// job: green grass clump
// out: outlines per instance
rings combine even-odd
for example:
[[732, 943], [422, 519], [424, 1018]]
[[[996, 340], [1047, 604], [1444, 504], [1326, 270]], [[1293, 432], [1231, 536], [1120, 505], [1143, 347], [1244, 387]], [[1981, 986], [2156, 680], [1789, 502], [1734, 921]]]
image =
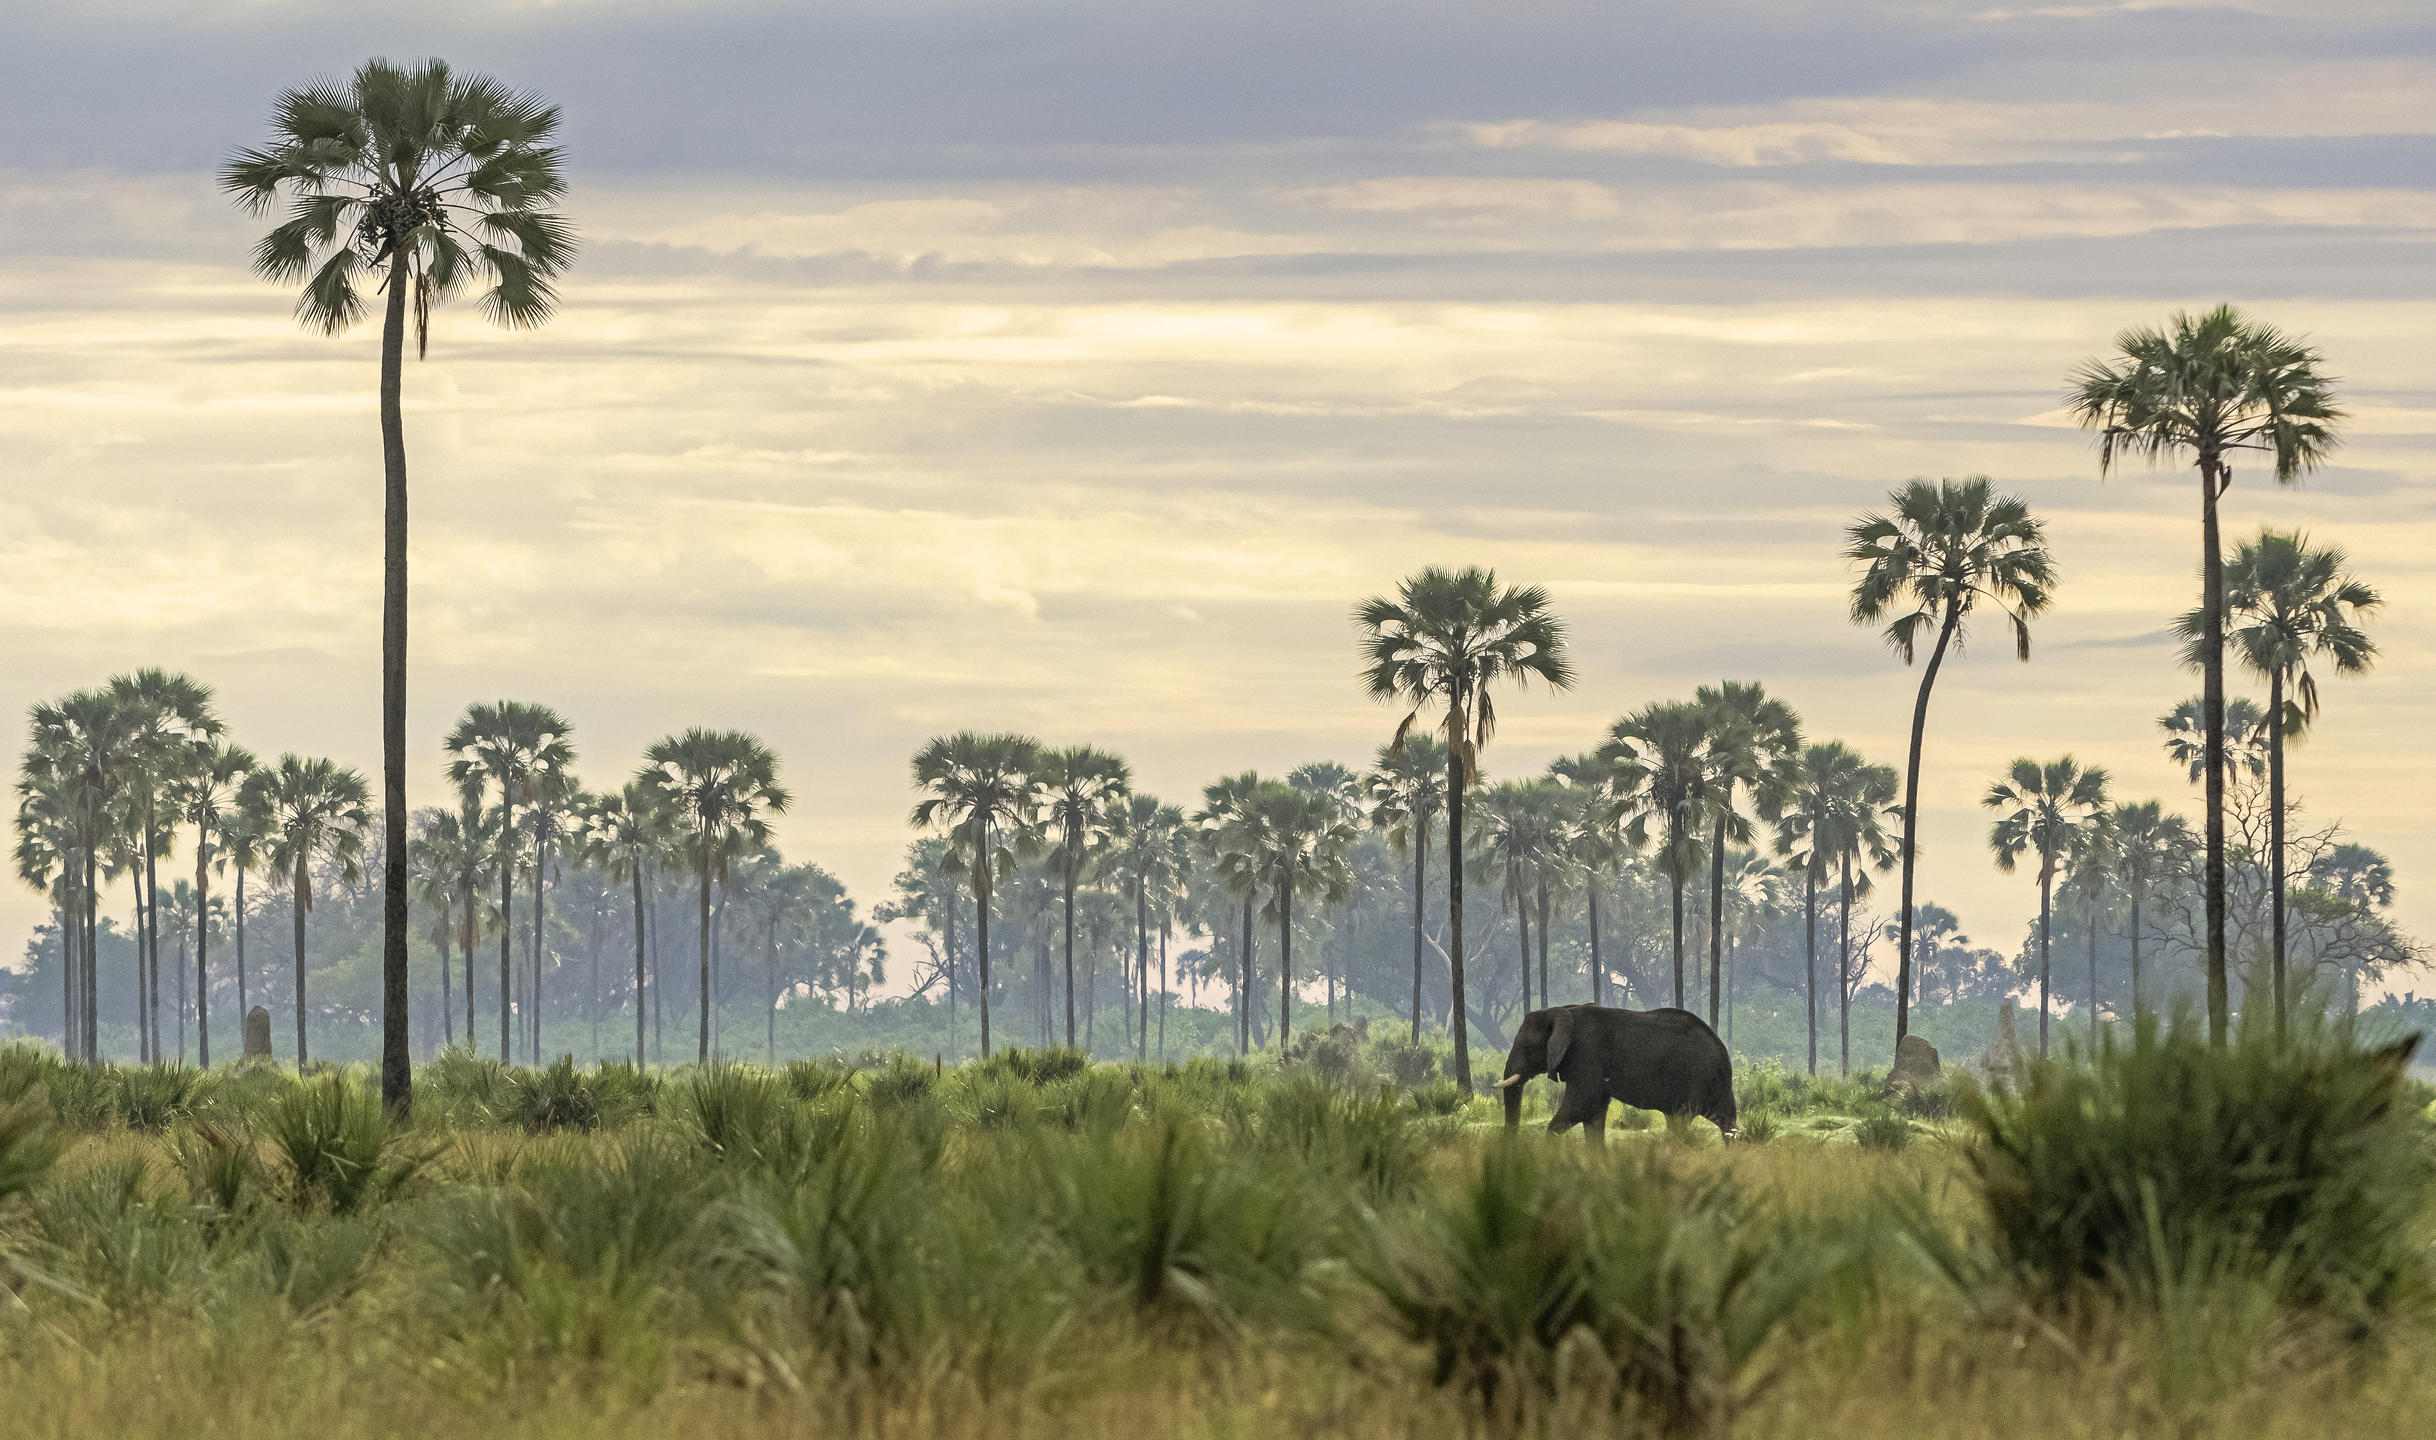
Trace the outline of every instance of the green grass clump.
[[2281, 1041], [2263, 1023], [2242, 1026], [2230, 1046], [2214, 1046], [2186, 1014], [2167, 1027], [2144, 1016], [2127, 1044], [2108, 1038], [2086, 1064], [2038, 1064], [2020, 1092], [1967, 1093], [1963, 1104], [1974, 1138], [1967, 1152], [1997, 1255], [2047, 1303], [2065, 1303], [2087, 1286], [2152, 1301], [2200, 1271], [2262, 1276], [2287, 1302], [2379, 1312], [2428, 1294], [2429, 1263], [2421, 1225], [2430, 1184], [2436, 1176], [2423, 1126], [2400, 1100], [2413, 1040], [2381, 1050], [2359, 1049], [2342, 1026], [2306, 1017]]
[[298, 1205], [317, 1206], [343, 1216], [396, 1193], [420, 1170], [429, 1156], [391, 1123], [376, 1092], [353, 1076], [336, 1070], [296, 1082], [271, 1110], [264, 1127], [267, 1138], [287, 1164], [290, 1195]]

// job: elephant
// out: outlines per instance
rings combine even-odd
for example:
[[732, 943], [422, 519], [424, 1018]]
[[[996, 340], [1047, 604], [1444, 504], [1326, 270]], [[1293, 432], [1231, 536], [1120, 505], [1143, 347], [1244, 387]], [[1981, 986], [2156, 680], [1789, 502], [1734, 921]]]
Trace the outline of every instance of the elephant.
[[1737, 1115], [1730, 1056], [1713, 1029], [1697, 1015], [1675, 1007], [1641, 1011], [1582, 1004], [1531, 1011], [1521, 1021], [1501, 1079], [1508, 1128], [1519, 1126], [1523, 1082], [1544, 1073], [1563, 1079], [1567, 1085], [1547, 1129], [1557, 1135], [1578, 1124], [1586, 1126], [1589, 1143], [1602, 1145], [1609, 1101], [1669, 1114], [1707, 1117], [1730, 1139], [1735, 1134]]

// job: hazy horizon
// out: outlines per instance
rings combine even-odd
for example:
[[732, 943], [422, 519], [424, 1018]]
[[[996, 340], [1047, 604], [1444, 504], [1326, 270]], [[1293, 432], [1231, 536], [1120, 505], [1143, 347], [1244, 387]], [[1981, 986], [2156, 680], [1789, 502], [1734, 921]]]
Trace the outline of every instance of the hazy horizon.
[[[1570, 629], [1579, 687], [1503, 700], [1492, 778], [1592, 746], [1621, 712], [1725, 678], [1762, 680], [1823, 737], [1899, 765], [1917, 676], [1846, 619], [1841, 527], [1908, 477], [1987, 473], [2045, 517], [2064, 580], [2026, 666], [1991, 629], [1938, 687], [1924, 767], [1920, 891], [2008, 954], [2037, 910], [2034, 882], [1990, 862], [1978, 795], [2016, 754], [2108, 765], [2120, 796], [2198, 812], [2155, 719], [2196, 688], [2165, 633], [2196, 593], [2198, 496], [2187, 469], [2100, 478], [2093, 449], [2058, 408], [2066, 375], [2125, 327], [2227, 300], [2322, 347], [2352, 418], [2333, 466], [2291, 491], [2238, 464], [2225, 540], [2302, 525], [2384, 592], [2372, 675], [2324, 682], [2325, 715], [2291, 762], [2294, 793], [2394, 859], [2404, 930], [2436, 930], [2436, 820], [2427, 815], [2436, 390], [2427, 281], [2436, 221], [2436, 26], [2407, 6], [1351, 6], [689, 5], [425, 6], [413, 24], [295, 2], [0, 9], [0, 267], [0, 433], [6, 448], [0, 703], [8, 711], [146, 664], [214, 684], [233, 738], [257, 751], [331, 754], [377, 778], [379, 509], [373, 326], [322, 339], [245, 266], [255, 229], [216, 193], [212, 167], [262, 134], [274, 93], [378, 55], [436, 54], [560, 102], [582, 250], [547, 328], [510, 335], [455, 305], [405, 375], [415, 558], [410, 732], [415, 804], [443, 799], [440, 735], [469, 700], [533, 699], [569, 715], [590, 784], [629, 774], [649, 740], [694, 723], [754, 730], [776, 747], [798, 800], [778, 843], [878, 902], [909, 837], [907, 757], [937, 732], [1007, 728], [1126, 754], [1144, 788], [1188, 805], [1219, 774], [1368, 759], [1401, 717], [1362, 696], [1349, 609], [1424, 564], [1481, 564], [1548, 589]], [[15, 964], [44, 902], [20, 884], [0, 904], [0, 963]]]

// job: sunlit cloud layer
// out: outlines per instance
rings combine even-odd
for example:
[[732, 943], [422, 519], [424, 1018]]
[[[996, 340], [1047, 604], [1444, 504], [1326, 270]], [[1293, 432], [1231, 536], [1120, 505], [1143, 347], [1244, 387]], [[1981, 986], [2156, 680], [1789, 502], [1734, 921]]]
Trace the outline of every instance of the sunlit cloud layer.
[[[692, 722], [754, 727], [778, 745], [804, 803], [780, 838], [876, 897], [905, 838], [905, 757], [939, 729], [1007, 726], [1122, 748], [1169, 799], [1224, 771], [1366, 757], [1394, 723], [1355, 688], [1349, 606], [1423, 563], [1481, 562], [1551, 587], [1579, 647], [1581, 688], [1510, 703], [1491, 768], [1514, 773], [1591, 744], [1620, 711], [1724, 676], [1765, 679], [1825, 734], [1898, 756], [1913, 677], [1844, 619], [1838, 527], [1907, 476], [1991, 473], [2049, 517], [2066, 582], [2026, 667], [1991, 635], [1941, 685], [1927, 763], [1923, 890], [2009, 948], [2035, 896], [1987, 862], [1975, 796], [2013, 755], [2070, 752], [2113, 767], [2126, 793], [2188, 803], [2153, 720], [2196, 685], [2173, 669], [2164, 626], [2192, 598], [2197, 500], [2183, 476], [2107, 479], [2058, 404], [2064, 377], [2122, 326], [2231, 298], [2324, 346], [2355, 416], [2337, 467], [2293, 492], [2240, 475], [2228, 529], [2303, 523], [2388, 592], [2376, 675], [2329, 686], [2324, 728], [2294, 760], [2299, 792], [2398, 859], [2408, 923], [2436, 930], [2436, 762], [2425, 758], [2436, 596], [2436, 299], [2436, 36], [2409, 7], [1557, 6], [660, 7], [613, 3], [425, 8], [414, 24], [296, 3], [8, 12], [0, 22], [0, 132], [40, 139], [0, 152], [0, 695], [10, 709], [125, 666], [167, 662], [214, 682], [244, 739], [376, 762], [378, 513], [371, 332], [318, 339], [242, 267], [249, 229], [212, 191], [212, 159], [255, 136], [273, 90], [375, 53], [441, 52], [562, 100], [585, 252], [550, 327], [512, 336], [448, 310], [406, 384], [415, 493], [413, 746], [430, 755], [465, 701], [511, 694], [573, 714], [592, 779], [614, 779], [655, 735]], [[0, 905], [0, 951], [13, 952], [36, 902]]]

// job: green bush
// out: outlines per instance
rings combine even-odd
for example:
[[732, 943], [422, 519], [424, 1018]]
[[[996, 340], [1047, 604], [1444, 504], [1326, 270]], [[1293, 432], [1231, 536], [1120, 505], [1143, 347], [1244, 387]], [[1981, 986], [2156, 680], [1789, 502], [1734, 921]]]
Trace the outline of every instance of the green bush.
[[2423, 1127], [2400, 1101], [2414, 1040], [2374, 1052], [2357, 1048], [2344, 1027], [2303, 1015], [2283, 1041], [2264, 1023], [2244, 1023], [2229, 1046], [2213, 1046], [2187, 1013], [2167, 1026], [2143, 1016], [2126, 1045], [2110, 1034], [2087, 1064], [2039, 1063], [2018, 1093], [1964, 1091], [1963, 1108], [1975, 1138], [1966, 1152], [1998, 1255], [2045, 1303], [2066, 1303], [2087, 1286], [2150, 1302], [2200, 1271], [2253, 1275], [2273, 1285], [2285, 1302], [2375, 1312], [2426, 1293], [2429, 1260], [2417, 1224], [2435, 1172]]
[[1853, 1127], [1854, 1140], [1864, 1149], [1886, 1152], [1896, 1152], [1905, 1149], [1913, 1138], [1913, 1124], [1905, 1115], [1881, 1106], [1871, 1106]]
[[601, 1121], [601, 1108], [586, 1078], [576, 1067], [571, 1057], [563, 1056], [541, 1071], [517, 1070], [508, 1073], [500, 1118], [531, 1133], [567, 1129], [590, 1132]]
[[1430, 1084], [1438, 1078], [1440, 1071], [1439, 1050], [1425, 1041], [1417, 1041], [1404, 1034], [1388, 1033], [1374, 1036], [1365, 1049], [1365, 1060], [1370, 1068], [1404, 1090], [1416, 1090]]
[[298, 1205], [321, 1207], [343, 1216], [396, 1192], [420, 1170], [429, 1156], [391, 1126], [378, 1095], [354, 1076], [337, 1070], [293, 1083], [264, 1121], [266, 1136], [287, 1164], [290, 1195]]
[[131, 1129], [159, 1133], [206, 1103], [214, 1077], [184, 1064], [116, 1068], [109, 1071], [116, 1082], [116, 1109], [119, 1119]]

